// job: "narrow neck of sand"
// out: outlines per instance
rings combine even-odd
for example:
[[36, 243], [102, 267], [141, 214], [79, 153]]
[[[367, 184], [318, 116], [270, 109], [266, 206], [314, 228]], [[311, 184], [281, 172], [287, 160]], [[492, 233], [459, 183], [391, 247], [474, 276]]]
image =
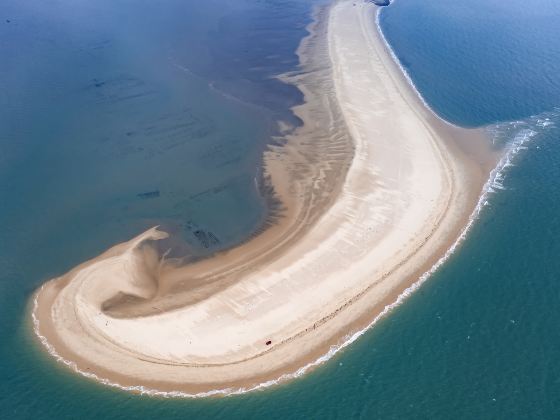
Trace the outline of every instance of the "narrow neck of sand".
[[272, 228], [238, 248], [196, 264], [179, 267], [160, 263], [146, 240], [158, 240], [166, 235], [154, 229], [127, 243], [121, 244], [43, 286], [36, 296], [34, 314], [35, 330], [52, 354], [72, 362], [74, 369], [131, 389], [155, 389], [182, 395], [250, 388], [301, 373], [349, 335], [367, 325], [438, 260], [458, 236], [474, 208], [487, 173], [459, 147], [454, 137], [476, 137], [478, 133], [448, 127], [423, 106], [390, 56], [376, 27], [376, 6], [366, 1], [341, 1], [317, 14], [318, 21], [300, 49], [302, 64], [309, 72], [293, 81], [305, 92], [306, 104], [294, 110], [306, 123], [289, 138], [286, 146], [273, 148], [266, 154], [266, 172], [287, 213]]

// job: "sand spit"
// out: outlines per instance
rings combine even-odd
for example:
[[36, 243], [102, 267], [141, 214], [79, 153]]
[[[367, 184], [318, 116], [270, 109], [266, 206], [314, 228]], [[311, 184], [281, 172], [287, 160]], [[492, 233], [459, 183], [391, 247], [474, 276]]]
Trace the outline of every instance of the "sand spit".
[[265, 155], [265, 172], [284, 208], [281, 218], [257, 237], [232, 250], [184, 267], [159, 257], [153, 244], [168, 235], [154, 228], [45, 284], [36, 294], [33, 315], [36, 333], [51, 353], [85, 375], [128, 390], [160, 390], [159, 395], [209, 395], [258, 388], [328, 357], [330, 348], [346, 341], [348, 336], [368, 325], [443, 256], [461, 233], [475, 207], [495, 157], [485, 149], [481, 131], [459, 129], [442, 122], [425, 107], [391, 57], [376, 26], [376, 5], [362, 1], [341, 1], [317, 13], [317, 21], [299, 50], [303, 73], [286, 76], [305, 92], [306, 104], [294, 110], [306, 124], [287, 136], [287, 144], [273, 148]]

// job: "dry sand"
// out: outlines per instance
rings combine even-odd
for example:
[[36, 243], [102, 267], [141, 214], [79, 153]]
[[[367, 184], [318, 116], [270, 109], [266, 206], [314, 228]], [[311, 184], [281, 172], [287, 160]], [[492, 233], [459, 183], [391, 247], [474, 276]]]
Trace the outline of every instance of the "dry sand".
[[318, 13], [318, 20], [299, 52], [305, 72], [287, 77], [305, 92], [306, 104], [295, 109], [306, 125], [287, 136], [286, 145], [272, 148], [265, 155], [265, 172], [284, 208], [278, 220], [258, 236], [232, 250], [186, 266], [179, 266], [176, 261], [162, 261], [152, 243], [168, 236], [154, 228], [45, 284], [36, 296], [34, 314], [36, 331], [52, 353], [72, 363], [74, 369], [122, 385], [195, 394], [214, 390], [248, 388], [278, 378], [312, 362], [376, 316], [439, 258], [457, 237], [474, 208], [493, 160], [480, 161], [484, 140], [479, 131], [459, 129], [442, 122], [425, 107], [390, 56], [377, 29], [374, 5], [361, 1], [341, 1]]

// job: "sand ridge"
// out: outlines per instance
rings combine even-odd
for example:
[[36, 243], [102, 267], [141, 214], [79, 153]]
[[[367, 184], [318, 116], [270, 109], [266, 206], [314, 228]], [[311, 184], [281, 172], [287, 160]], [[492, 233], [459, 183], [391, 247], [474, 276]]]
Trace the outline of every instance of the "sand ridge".
[[[271, 148], [265, 157], [265, 171], [286, 211], [282, 220], [259, 236], [233, 250], [182, 268], [160, 259], [150, 243], [165, 238], [166, 234], [154, 228], [128, 242], [117, 246], [58, 279], [51, 280], [38, 292], [35, 311], [39, 332], [64, 359], [73, 361], [79, 368], [124, 385], [143, 385], [160, 390], [194, 392], [233, 387], [248, 387], [278, 377], [315, 359], [339, 340], [373, 318], [445, 251], [461, 230], [474, 207], [488, 173], [452, 138], [480, 136], [478, 132], [447, 127], [425, 108], [388, 53], [375, 25], [376, 6], [368, 2], [339, 1], [318, 16], [317, 41], [307, 46], [301, 55], [324, 55], [329, 64], [294, 79], [306, 94], [307, 104], [294, 110], [306, 123], [289, 137], [285, 146]], [[107, 308], [114, 296], [134, 296], [142, 309], [135, 313]], [[161, 283], [181, 284], [179, 294], [157, 295]]]

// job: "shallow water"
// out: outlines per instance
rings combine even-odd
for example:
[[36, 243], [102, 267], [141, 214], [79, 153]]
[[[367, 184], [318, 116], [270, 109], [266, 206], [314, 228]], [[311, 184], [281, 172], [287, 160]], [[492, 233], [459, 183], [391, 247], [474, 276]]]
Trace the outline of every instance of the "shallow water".
[[[269, 77], [297, 67], [294, 52], [310, 18], [311, 4], [294, 1], [96, 1], [7, 1], [0, 23], [0, 238], [0, 417], [5, 418], [265, 418], [555, 418], [560, 416], [560, 370], [558, 363], [560, 308], [559, 218], [560, 118], [560, 6], [551, 0], [531, 2], [488, 0], [433, 2], [397, 0], [382, 12], [381, 25], [399, 58], [430, 105], [448, 120], [467, 126], [491, 125], [501, 143], [529, 133], [531, 138], [507, 170], [502, 188], [493, 193], [478, 223], [458, 252], [420, 290], [371, 331], [324, 366], [296, 381], [260, 392], [222, 399], [162, 400], [119, 392], [79, 378], [50, 360], [35, 345], [24, 322], [28, 297], [39, 283], [155, 223], [164, 223], [180, 232], [196, 253], [209, 252], [194, 236], [191, 223], [216, 234], [222, 247], [240, 240], [260, 225], [265, 209], [253, 186], [263, 145], [269, 140], [274, 118], [295, 122], [287, 109], [302, 99], [298, 91]], [[140, 198], [137, 194], [158, 190], [160, 197]]]

